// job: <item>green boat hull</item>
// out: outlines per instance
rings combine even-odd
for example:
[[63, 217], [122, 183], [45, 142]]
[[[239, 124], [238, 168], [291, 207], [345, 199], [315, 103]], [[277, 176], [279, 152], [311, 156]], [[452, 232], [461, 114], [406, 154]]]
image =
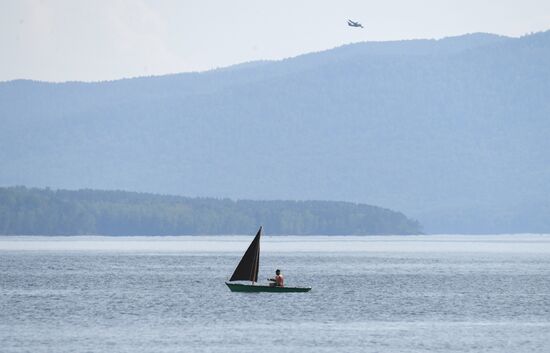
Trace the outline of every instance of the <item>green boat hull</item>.
[[226, 284], [232, 292], [267, 292], [278, 293], [301, 292], [309, 292], [311, 289], [311, 287], [278, 287], [262, 285], [250, 285], [234, 283], [230, 283], [226, 282]]

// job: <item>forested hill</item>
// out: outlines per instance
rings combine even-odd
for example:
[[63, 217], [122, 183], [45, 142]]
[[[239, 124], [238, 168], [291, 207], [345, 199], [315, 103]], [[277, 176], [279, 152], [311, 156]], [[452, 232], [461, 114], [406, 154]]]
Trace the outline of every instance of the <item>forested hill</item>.
[[479, 33], [446, 39], [358, 43], [275, 62], [260, 62], [200, 73], [187, 73], [95, 83], [13, 81], [0, 83], [0, 186], [23, 185], [61, 189], [117, 189], [192, 196], [225, 197], [238, 199], [342, 200], [376, 205], [399, 210], [421, 222], [427, 232], [463, 233], [514, 232], [550, 232], [550, 31], [514, 38]]
[[314, 235], [418, 234], [421, 230], [419, 223], [406, 217], [401, 213], [369, 205], [340, 202], [316, 201], [256, 201], [203, 198], [192, 198], [119, 191], [80, 190], [76, 191], [41, 189], [30, 189], [23, 187], [0, 188], [0, 234], [43, 235], [78, 235], [87, 234], [110, 235], [174, 235], [217, 234], [251, 234], [262, 224], [268, 234]]

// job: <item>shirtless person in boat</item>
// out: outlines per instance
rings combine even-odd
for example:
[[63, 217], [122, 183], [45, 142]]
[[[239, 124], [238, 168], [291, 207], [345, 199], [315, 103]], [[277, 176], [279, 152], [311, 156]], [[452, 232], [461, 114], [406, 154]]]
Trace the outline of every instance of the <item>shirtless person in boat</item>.
[[275, 273], [276, 273], [276, 276], [268, 280], [272, 282], [271, 284], [270, 282], [270, 286], [280, 287], [284, 287], [284, 278], [279, 269], [277, 269]]

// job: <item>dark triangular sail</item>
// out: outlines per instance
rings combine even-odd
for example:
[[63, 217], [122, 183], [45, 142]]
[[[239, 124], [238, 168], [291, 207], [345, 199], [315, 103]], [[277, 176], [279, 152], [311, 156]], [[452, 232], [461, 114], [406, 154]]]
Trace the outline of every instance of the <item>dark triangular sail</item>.
[[234, 272], [229, 281], [248, 280], [253, 282], [257, 282], [258, 276], [259, 265], [260, 249], [260, 238], [262, 230], [262, 227], [260, 227], [254, 239], [246, 251]]

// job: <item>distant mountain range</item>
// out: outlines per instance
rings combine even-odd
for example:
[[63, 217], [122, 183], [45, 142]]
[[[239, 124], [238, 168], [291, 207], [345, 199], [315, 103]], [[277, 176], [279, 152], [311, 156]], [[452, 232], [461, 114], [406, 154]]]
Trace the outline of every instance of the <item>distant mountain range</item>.
[[0, 185], [25, 185], [75, 189], [82, 188], [119, 189], [193, 196], [226, 197], [241, 199], [340, 200], [366, 203], [399, 210], [420, 221], [426, 232], [486, 233], [491, 232], [550, 232], [550, 31], [514, 38], [485, 34], [473, 34], [439, 40], [420, 40], [358, 43], [280, 61], [251, 63], [203, 73], [189, 73], [94, 83], [49, 83], [18, 80], [0, 83]]

